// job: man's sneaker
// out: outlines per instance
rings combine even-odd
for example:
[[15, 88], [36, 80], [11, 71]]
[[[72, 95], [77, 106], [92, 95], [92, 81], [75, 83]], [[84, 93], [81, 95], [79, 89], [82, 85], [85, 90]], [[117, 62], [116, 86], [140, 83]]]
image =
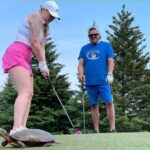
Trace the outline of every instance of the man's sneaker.
[[108, 132], [112, 133], [116, 133], [116, 129], [112, 129]]
[[94, 133], [101, 133], [99, 131], [93, 130]]

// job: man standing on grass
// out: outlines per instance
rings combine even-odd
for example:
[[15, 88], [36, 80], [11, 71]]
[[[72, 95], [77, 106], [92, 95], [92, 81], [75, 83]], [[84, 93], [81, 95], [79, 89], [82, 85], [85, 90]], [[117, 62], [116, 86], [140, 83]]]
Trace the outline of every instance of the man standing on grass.
[[91, 112], [92, 120], [94, 128], [94, 132], [98, 133], [100, 132], [99, 127], [99, 117], [100, 119], [99, 106], [98, 98], [99, 94], [102, 100], [102, 101], [106, 106], [106, 110], [110, 125], [110, 132], [115, 132], [115, 114], [112, 95], [111, 92], [111, 85], [113, 82], [113, 77], [114, 63], [113, 56], [114, 54], [113, 49], [110, 43], [99, 41], [101, 37], [99, 32], [97, 28], [94, 26], [95, 27], [91, 27], [88, 31], [88, 38], [89, 36], [90, 43], [82, 47], [79, 56], [78, 72], [79, 78], [79, 82], [81, 83], [85, 80], [86, 89], [88, 94], [89, 100], [91, 107]]

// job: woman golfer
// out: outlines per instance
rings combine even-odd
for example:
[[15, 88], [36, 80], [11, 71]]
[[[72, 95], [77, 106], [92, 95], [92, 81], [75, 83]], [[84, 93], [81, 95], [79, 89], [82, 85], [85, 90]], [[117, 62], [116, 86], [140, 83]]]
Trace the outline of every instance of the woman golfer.
[[52, 22], [55, 18], [59, 19], [59, 15], [58, 13], [59, 9], [57, 4], [53, 1], [45, 1], [41, 6], [40, 11], [36, 13], [32, 13], [25, 18], [18, 31], [17, 37], [14, 43], [11, 44], [7, 49], [3, 56], [2, 61], [2, 66], [4, 70], [4, 72], [9, 74], [9, 77], [16, 89], [18, 94], [14, 106], [14, 121], [12, 131], [11, 129], [10, 134], [12, 134], [16, 132], [21, 130], [26, 129], [27, 120], [29, 113], [32, 98], [33, 94], [33, 78], [32, 69], [30, 65], [32, 54], [34, 54], [37, 59], [39, 63], [38, 66], [41, 73], [44, 78], [48, 77], [49, 75], [49, 70], [46, 64], [45, 47], [45, 42], [48, 32], [48, 24]]

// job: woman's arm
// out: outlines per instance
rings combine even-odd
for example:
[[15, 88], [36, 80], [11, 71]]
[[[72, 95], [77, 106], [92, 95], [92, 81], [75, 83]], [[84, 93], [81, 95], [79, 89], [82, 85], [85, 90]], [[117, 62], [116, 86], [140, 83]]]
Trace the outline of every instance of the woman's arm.
[[40, 71], [45, 78], [48, 76], [49, 76], [49, 70], [46, 64], [45, 48], [45, 37], [43, 42], [41, 45], [40, 40], [40, 32], [42, 25], [42, 21], [39, 15], [40, 14], [33, 14], [31, 15], [30, 15], [28, 19], [30, 27], [31, 27], [32, 36], [31, 37], [31, 44], [32, 50], [34, 54], [39, 62], [39, 65], [38, 66]]
[[39, 15], [37, 14], [34, 14], [30, 15], [28, 19], [30, 27], [31, 27], [32, 36], [31, 37], [31, 44], [32, 50], [34, 54], [40, 63], [42, 61], [46, 62], [45, 53], [45, 49], [44, 49], [42, 44], [40, 42], [40, 31], [42, 26], [42, 22]]

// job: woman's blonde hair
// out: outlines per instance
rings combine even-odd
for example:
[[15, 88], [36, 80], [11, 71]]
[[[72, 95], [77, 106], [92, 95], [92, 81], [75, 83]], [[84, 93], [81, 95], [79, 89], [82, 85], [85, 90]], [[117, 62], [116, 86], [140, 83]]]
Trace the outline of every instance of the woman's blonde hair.
[[44, 37], [46, 38], [48, 35], [49, 28], [48, 24], [44, 24]]
[[[48, 24], [44, 24], [44, 37], [46, 38], [48, 35], [49, 28]], [[41, 9], [39, 10], [41, 13], [42, 9], [46, 9], [41, 7]]]

